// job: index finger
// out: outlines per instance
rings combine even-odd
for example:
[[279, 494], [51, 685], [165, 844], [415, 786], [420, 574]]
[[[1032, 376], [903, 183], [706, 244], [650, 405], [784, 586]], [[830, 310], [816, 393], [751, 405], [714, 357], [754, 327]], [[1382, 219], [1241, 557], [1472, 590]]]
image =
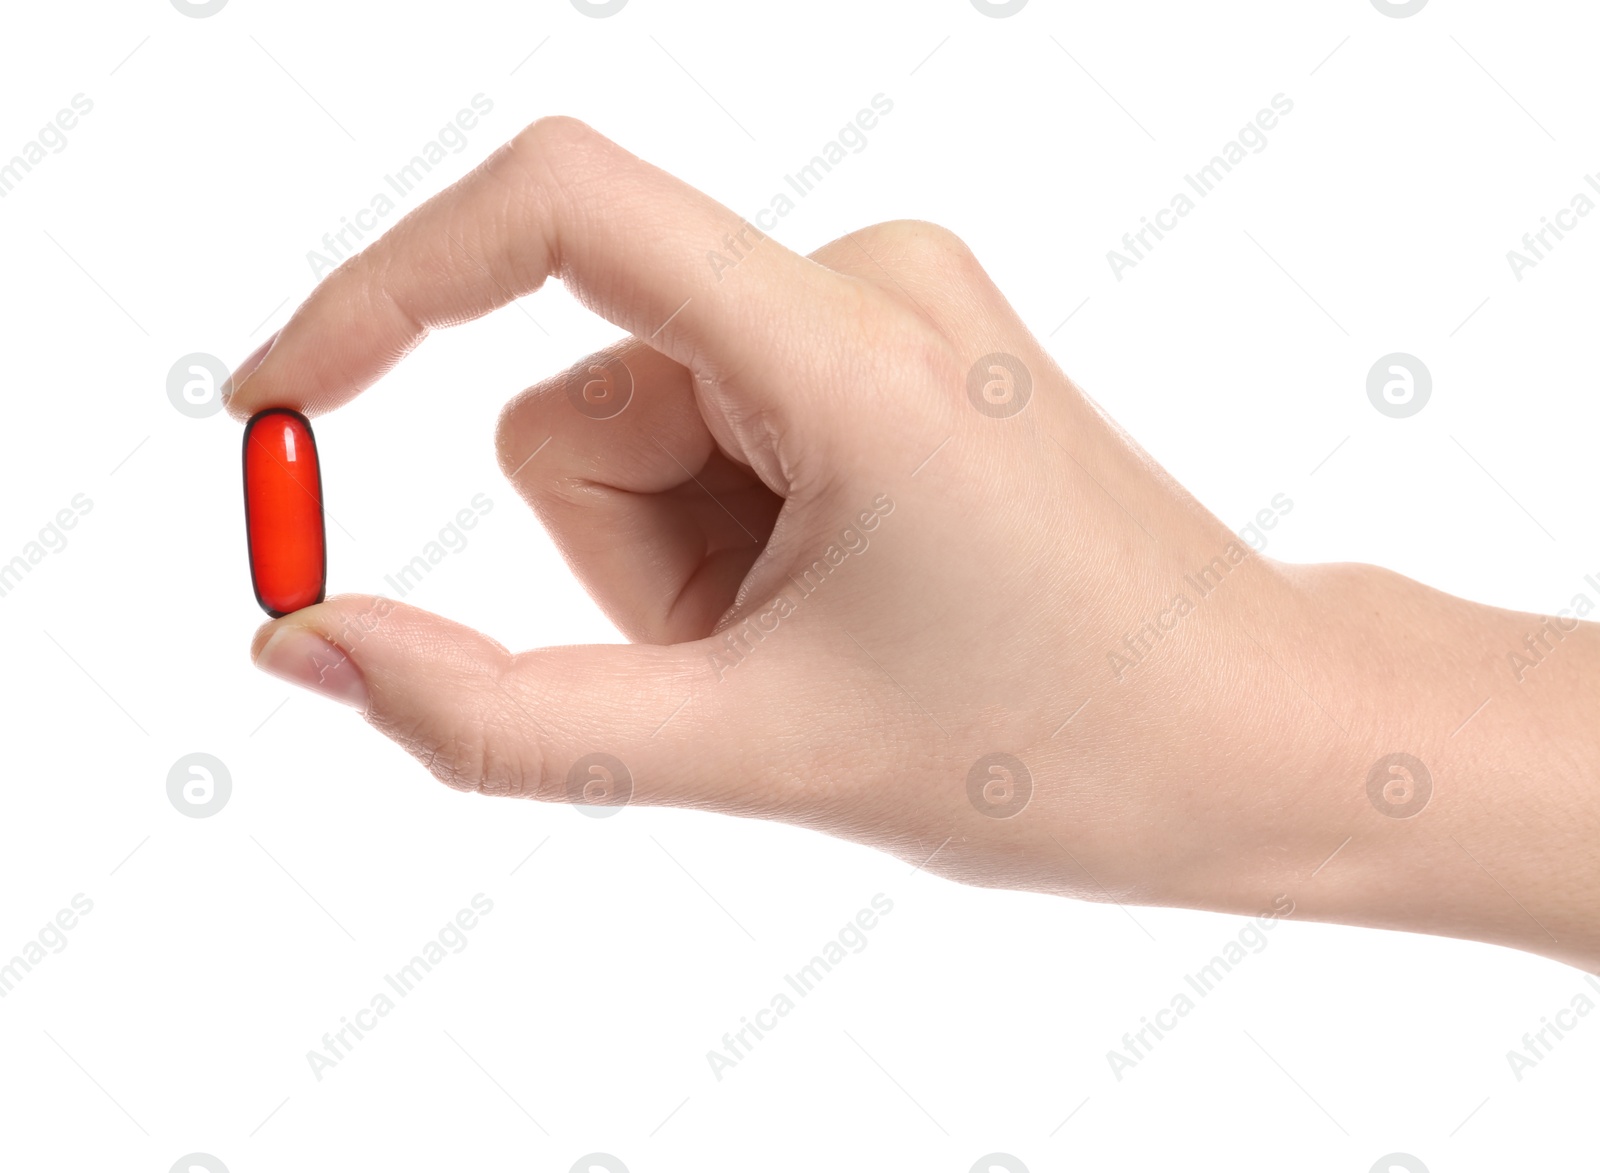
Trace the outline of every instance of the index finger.
[[[806, 387], [805, 370], [822, 360], [804, 342], [848, 320], [846, 280], [779, 245], [701, 192], [644, 162], [573, 118], [548, 118], [535, 122], [464, 178], [411, 212], [380, 239], [330, 274], [297, 310], [253, 369], [243, 371], [228, 397], [228, 409], [241, 420], [268, 406], [289, 406], [311, 415], [334, 409], [370, 386], [435, 328], [471, 320], [538, 289], [549, 275], [563, 279], [586, 305], [694, 371], [722, 381], [751, 370], [784, 371], [786, 388]], [[727, 260], [730, 247], [738, 259], [732, 270], [707, 262], [713, 252]]]

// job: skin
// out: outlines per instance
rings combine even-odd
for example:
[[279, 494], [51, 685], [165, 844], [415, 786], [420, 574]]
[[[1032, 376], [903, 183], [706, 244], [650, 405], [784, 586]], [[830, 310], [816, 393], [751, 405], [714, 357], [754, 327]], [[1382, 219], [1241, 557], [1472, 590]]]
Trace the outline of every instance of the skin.
[[[344, 595], [263, 626], [251, 649], [258, 666], [352, 704], [453, 788], [567, 802], [571, 767], [598, 751], [626, 763], [633, 800], [788, 821], [876, 847], [957, 881], [1080, 897], [1259, 914], [1288, 898], [1297, 917], [1462, 937], [1524, 949], [1586, 968], [1600, 967], [1600, 804], [1596, 800], [1600, 627], [1584, 622], [1552, 635], [1520, 681], [1508, 658], [1544, 620], [1457, 599], [1375, 566], [1287, 565], [1254, 554], [1143, 452], [1051, 361], [958, 238], [928, 223], [896, 222], [858, 231], [803, 259], [745, 227], [752, 248], [720, 274], [705, 258], [745, 225], [731, 212], [571, 119], [543, 119], [326, 278], [275, 339], [234, 373], [228, 407], [240, 420], [270, 405], [329, 412], [370, 386], [435, 328], [478, 317], [557, 278], [632, 338], [513, 399], [495, 437], [500, 463], [629, 645], [509, 651], [484, 635], [398, 602]], [[633, 375], [633, 401], [609, 420], [576, 411], [567, 390], [619, 358]], [[1006, 377], [978, 360], [999, 352], [1021, 360], [1032, 394], [1015, 415], [986, 415], [968, 389]], [[1013, 814], [1002, 774], [969, 771], [994, 752], [1021, 760], [1032, 788], [1013, 775]], [[1427, 775], [1379, 771], [1380, 798], [1368, 796], [1374, 763], [1401, 752], [1421, 762]], [[1405, 801], [1432, 785], [1426, 805], [1404, 819]]]

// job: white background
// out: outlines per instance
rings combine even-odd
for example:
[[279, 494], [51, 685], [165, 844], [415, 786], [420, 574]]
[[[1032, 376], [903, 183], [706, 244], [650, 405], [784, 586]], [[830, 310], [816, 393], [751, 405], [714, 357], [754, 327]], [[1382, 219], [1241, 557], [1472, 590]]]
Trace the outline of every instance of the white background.
[[[1591, 1142], [1600, 1018], [1589, 1018], [1519, 1083], [1505, 1053], [1585, 987], [1575, 970], [1488, 946], [1288, 921], [1136, 1069], [1115, 1079], [1105, 1055], [1242, 928], [1237, 918], [966, 889], [800, 829], [633, 807], [613, 817], [452, 794], [350, 712], [254, 672], [235, 422], [182, 416], [165, 395], [168, 368], [194, 350], [238, 362], [315, 284], [305, 255], [480, 92], [495, 108], [425, 184], [431, 194], [537, 116], [568, 112], [749, 215], [880, 91], [895, 108], [775, 233], [801, 251], [879, 219], [926, 217], [961, 233], [1063, 367], [1212, 510], [1236, 528], [1279, 492], [1295, 502], [1268, 549], [1284, 560], [1371, 560], [1472, 599], [1553, 613], [1600, 571], [1592, 524], [1596, 216], [1517, 282], [1504, 255], [1597, 173], [1593, 6], [1438, 0], [1400, 20], [1363, 1], [1030, 5], [1007, 20], [982, 16], [968, 0], [779, 4], [635, 0], [609, 20], [584, 17], [567, 1], [402, 4], [240, 0], [197, 20], [158, 0], [8, 7], [0, 98], [0, 161], [82, 92], [94, 109], [0, 204], [6, 429], [0, 562], [82, 492], [93, 510], [1, 603], [7, 747], [0, 849], [0, 961], [82, 892], [94, 908], [0, 1004], [0, 1168], [167, 1171], [183, 1153], [212, 1153], [230, 1169], [568, 1169], [583, 1153], [612, 1153], [631, 1170], [968, 1170], [983, 1153], [1011, 1153], [1029, 1169], [1293, 1169], [1363, 1173], [1397, 1150], [1438, 1171], [1571, 1166]], [[515, 308], [433, 338], [368, 396], [318, 423], [330, 520], [330, 592], [375, 591], [478, 492], [495, 504], [478, 528], [408, 599], [520, 646], [617, 640], [496, 469], [491, 429], [509, 395], [617, 336], [553, 285]], [[480, 891], [495, 910], [348, 1058], [316, 1080], [305, 1055]], [[868, 940], [720, 1083], [705, 1056], [879, 892], [895, 902]], [[1280, 92], [1295, 109], [1148, 259], [1116, 280], [1105, 256]], [[1412, 419], [1387, 419], [1366, 400], [1367, 369], [1393, 350], [1418, 355], [1434, 374], [1433, 400]], [[168, 768], [196, 750], [226, 762], [234, 792], [216, 816], [184, 818], [166, 797]]]

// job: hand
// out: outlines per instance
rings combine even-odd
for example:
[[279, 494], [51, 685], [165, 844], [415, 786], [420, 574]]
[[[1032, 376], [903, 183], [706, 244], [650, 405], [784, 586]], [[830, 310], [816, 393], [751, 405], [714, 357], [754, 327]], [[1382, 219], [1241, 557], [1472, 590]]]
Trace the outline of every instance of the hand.
[[[1541, 858], [1494, 837], [1503, 791], [1473, 759], [1518, 702], [1508, 701], [1463, 742], [1450, 731], [1491, 680], [1484, 649], [1520, 643], [1524, 618], [1469, 605], [1371, 568], [1291, 568], [1258, 556], [1174, 482], [1054, 366], [958, 239], [927, 223], [895, 222], [854, 233], [802, 259], [709, 199], [569, 119], [542, 120], [323, 281], [266, 351], [237, 372], [229, 409], [242, 418], [271, 404], [323, 413], [363, 391], [435, 327], [475, 318], [558, 277], [632, 338], [519, 395], [501, 416], [499, 463], [551, 531], [576, 574], [633, 645], [510, 652], [487, 637], [398, 602], [340, 597], [263, 626], [252, 649], [260, 667], [351, 702], [454, 788], [541, 799], [662, 803], [787, 820], [875, 846], [954, 879], [1090, 898], [1299, 915], [1483, 937], [1570, 958], [1600, 957], [1593, 915], [1541, 886]], [[1368, 772], [1394, 751], [1427, 761], [1436, 795], [1427, 820], [1393, 819], [1368, 797]], [[1518, 809], [1547, 833], [1593, 843], [1593, 802], [1566, 801], [1595, 761], [1568, 754], [1552, 762], [1553, 810]], [[1575, 701], [1592, 706], [1594, 687], [1568, 679]], [[706, 261], [738, 240], [732, 269]], [[1596, 653], [1592, 629], [1568, 638]]]

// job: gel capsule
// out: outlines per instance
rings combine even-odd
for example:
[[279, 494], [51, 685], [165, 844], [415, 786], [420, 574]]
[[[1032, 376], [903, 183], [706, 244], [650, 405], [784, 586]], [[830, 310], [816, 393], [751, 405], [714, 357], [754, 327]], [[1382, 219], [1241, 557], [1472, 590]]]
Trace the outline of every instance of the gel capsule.
[[326, 556], [319, 461], [309, 421], [300, 413], [284, 408], [271, 408], [253, 415], [245, 427], [243, 454], [245, 509], [252, 584], [258, 603], [274, 618], [324, 600]]

